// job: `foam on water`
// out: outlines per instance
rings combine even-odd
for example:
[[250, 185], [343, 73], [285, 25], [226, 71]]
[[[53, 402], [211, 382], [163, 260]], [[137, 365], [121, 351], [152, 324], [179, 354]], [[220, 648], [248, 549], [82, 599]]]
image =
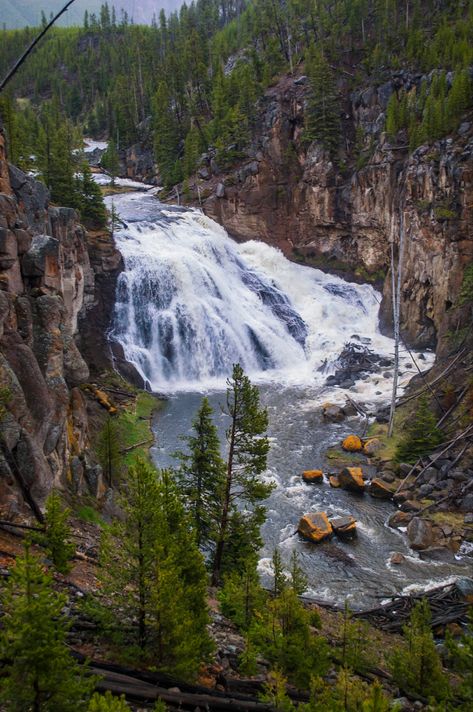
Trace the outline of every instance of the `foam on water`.
[[[314, 269], [289, 262], [278, 249], [253, 241], [238, 245], [229, 238], [223, 228], [197, 210], [169, 209], [147, 194], [114, 195], [114, 207], [124, 224], [116, 234], [117, 245], [124, 258], [125, 270], [119, 277], [114, 325], [111, 336], [122, 345], [126, 357], [154, 390], [167, 391], [221, 388], [234, 362], [239, 361], [255, 381], [287, 384], [322, 383], [333, 370], [336, 359], [355, 331], [370, 339], [370, 347], [379, 354], [392, 355], [392, 341], [379, 333], [377, 322], [380, 295], [369, 285], [354, 285]], [[360, 385], [360, 396], [374, 402], [389, 391], [389, 381], [373, 375]]]

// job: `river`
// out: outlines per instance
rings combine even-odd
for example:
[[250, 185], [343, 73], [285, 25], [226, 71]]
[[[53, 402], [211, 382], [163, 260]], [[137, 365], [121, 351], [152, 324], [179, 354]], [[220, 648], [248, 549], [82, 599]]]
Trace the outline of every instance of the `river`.
[[[348, 392], [339, 387], [326, 387], [326, 378], [335, 371], [337, 359], [346, 344], [363, 345], [386, 359], [392, 359], [393, 342], [378, 332], [379, 295], [371, 286], [352, 284], [317, 270], [290, 262], [277, 249], [254, 241], [239, 245], [232, 241], [222, 228], [198, 211], [160, 204], [153, 191], [123, 193], [112, 198], [122, 224], [115, 236], [126, 266], [118, 281], [115, 315], [110, 338], [120, 343], [128, 360], [132, 362], [152, 390], [166, 394], [169, 399], [153, 420], [156, 443], [150, 452], [158, 467], [175, 465], [172, 453], [183, 446], [180, 436], [188, 434], [203, 393], [209, 396], [225, 447], [225, 419], [220, 406], [224, 399], [225, 380], [237, 360], [260, 387], [262, 403], [268, 408], [271, 448], [265, 477], [276, 485], [267, 503], [267, 520], [263, 528], [264, 547], [260, 553], [259, 569], [264, 583], [270, 584], [270, 558], [276, 545], [287, 563], [294, 548], [310, 583], [307, 595], [339, 604], [347, 599], [353, 608], [366, 608], [391, 595], [439, 583], [454, 575], [466, 575], [466, 562], [461, 556], [453, 563], [424, 561], [407, 547], [405, 533], [388, 528], [385, 521], [394, 510], [393, 504], [322, 485], [304, 484], [301, 474], [304, 469], [331, 469], [324, 455], [328, 446], [337, 445], [348, 432], [361, 432], [362, 422], [357, 416], [338, 424], [324, 422], [320, 407], [324, 401], [344, 404]], [[349, 544], [335, 539], [316, 545], [301, 540], [295, 532], [301, 514], [319, 509], [331, 514], [352, 514], [357, 520], [358, 538]], [[371, 414], [390, 397], [392, 369], [384, 367], [356, 382], [348, 394]], [[409, 354], [401, 354], [402, 385], [406, 383], [412, 371]], [[405, 561], [398, 567], [389, 563], [392, 552], [404, 553]], [[424, 364], [432, 364], [433, 354], [423, 354]]]

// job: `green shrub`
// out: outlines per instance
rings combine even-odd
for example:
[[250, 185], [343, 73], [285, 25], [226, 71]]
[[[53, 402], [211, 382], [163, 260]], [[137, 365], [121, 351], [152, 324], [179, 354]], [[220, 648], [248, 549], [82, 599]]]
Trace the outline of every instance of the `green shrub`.
[[396, 450], [395, 458], [397, 462], [403, 462], [412, 463], [433, 451], [442, 441], [442, 432], [436, 425], [436, 417], [430, 406], [429, 401], [425, 395], [419, 398], [416, 411], [412, 418], [408, 420], [405, 426], [405, 431]]

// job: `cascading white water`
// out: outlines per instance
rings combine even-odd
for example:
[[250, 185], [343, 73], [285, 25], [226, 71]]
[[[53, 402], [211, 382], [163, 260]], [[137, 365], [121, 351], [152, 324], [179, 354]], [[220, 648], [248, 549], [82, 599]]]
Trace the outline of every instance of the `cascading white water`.
[[378, 353], [390, 350], [390, 341], [377, 333], [377, 294], [370, 286], [349, 284], [340, 279], [288, 261], [279, 250], [257, 242], [236, 245], [221, 227], [197, 210], [184, 210], [162, 205], [151, 194], [131, 193], [115, 197], [114, 206], [124, 224], [116, 235], [117, 245], [124, 258], [125, 270], [119, 277], [115, 316], [111, 337], [122, 345], [125, 355], [154, 390], [176, 390], [219, 382], [230, 373], [232, 364], [238, 361], [252, 375], [267, 375], [302, 382], [316, 377], [320, 368], [327, 376], [330, 366], [354, 332], [369, 336]]

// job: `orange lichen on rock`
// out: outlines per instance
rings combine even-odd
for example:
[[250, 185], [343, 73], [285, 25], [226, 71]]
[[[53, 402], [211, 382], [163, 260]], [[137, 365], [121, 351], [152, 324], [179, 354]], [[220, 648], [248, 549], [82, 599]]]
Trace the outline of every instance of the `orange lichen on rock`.
[[396, 485], [388, 483], [384, 481], [379, 478], [376, 478], [371, 481], [369, 489], [369, 494], [375, 498], [384, 499], [391, 499], [393, 495], [396, 490]]
[[330, 520], [333, 530], [337, 536], [343, 539], [349, 539], [354, 538], [357, 534], [356, 524], [356, 520], [351, 516], [345, 516], [341, 517], [338, 517]]
[[339, 482], [341, 487], [348, 490], [358, 492], [364, 492], [365, 487], [365, 483], [363, 479], [362, 470], [360, 467], [347, 467], [342, 470], [338, 476]]
[[325, 512], [307, 513], [300, 520], [298, 527], [298, 532], [305, 538], [312, 542], [317, 543], [331, 536], [333, 532], [332, 527]]
[[363, 444], [360, 438], [356, 435], [353, 434], [348, 436], [343, 440], [342, 444], [342, 448], [347, 451], [352, 452], [360, 452], [363, 448]]
[[323, 474], [322, 470], [307, 470], [302, 473], [302, 478], [303, 476], [304, 481], [311, 483], [323, 483]]
[[329, 482], [330, 486], [334, 488], [338, 488], [340, 487], [340, 483], [339, 478], [335, 475], [333, 475], [329, 477]]

